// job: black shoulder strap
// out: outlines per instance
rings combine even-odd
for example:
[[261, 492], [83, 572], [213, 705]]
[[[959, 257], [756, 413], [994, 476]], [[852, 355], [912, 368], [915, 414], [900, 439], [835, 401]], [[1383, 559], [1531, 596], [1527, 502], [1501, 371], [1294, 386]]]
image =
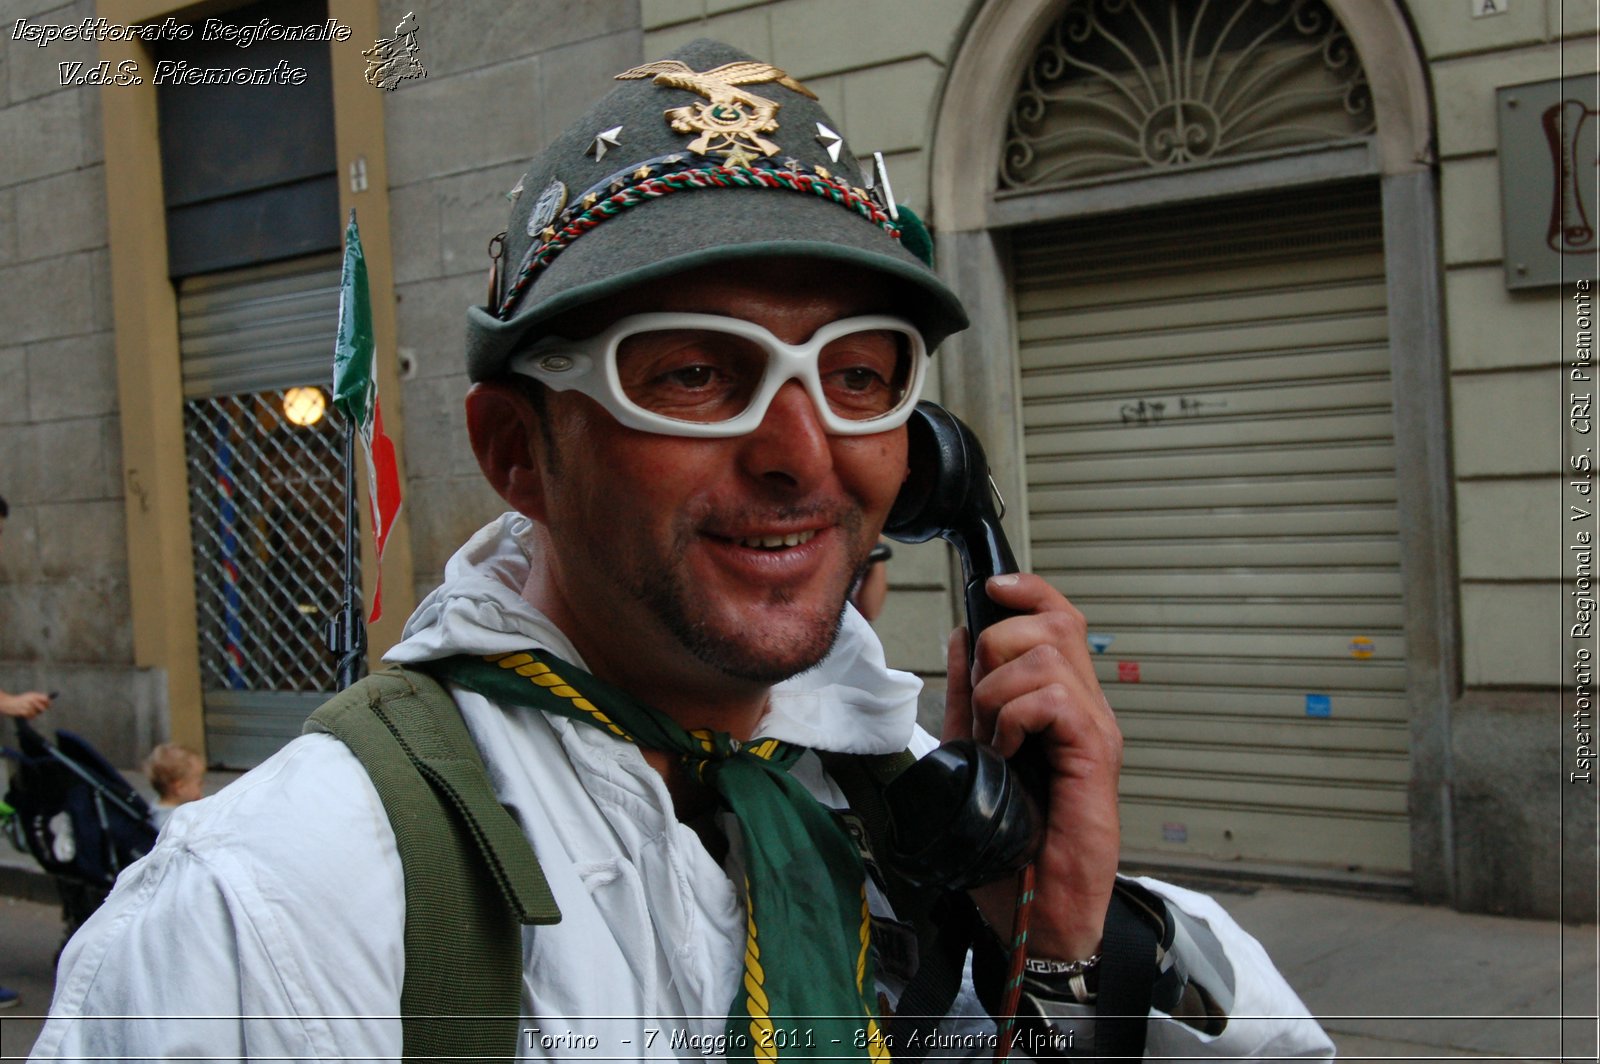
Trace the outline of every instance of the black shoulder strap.
[[1155, 985], [1159, 977], [1159, 947], [1163, 934], [1165, 906], [1159, 899], [1135, 882], [1119, 877], [1114, 887], [1103, 930], [1096, 1010], [1095, 1045], [1098, 1053], [1108, 1058], [1142, 1059], [1145, 1050], [1149, 1017], [1154, 998]]
[[407, 1060], [515, 1059], [519, 1040], [522, 973], [521, 924], [556, 923], [561, 917], [537, 859], [519, 825], [497, 799], [478, 751], [448, 693], [425, 673], [394, 666], [356, 683], [320, 707], [303, 726], [303, 733], [326, 732], [345, 742], [367, 771], [382, 800], [396, 838], [405, 878], [405, 972], [401, 1001], [404, 1052]]
[[[877, 864], [896, 916], [914, 927], [918, 945], [918, 961], [914, 973], [898, 1000], [895, 1016], [885, 1024], [885, 1033], [896, 1063], [920, 1061], [934, 1043], [933, 1030], [948, 1013], [960, 989], [967, 953], [979, 928], [976, 908], [965, 894], [918, 887], [896, 874], [892, 867], [881, 859]], [[889, 853], [892, 825], [882, 789], [916, 759], [909, 750], [887, 755], [853, 755], [818, 751], [818, 756], [865, 827], [870, 851], [880, 855]]]

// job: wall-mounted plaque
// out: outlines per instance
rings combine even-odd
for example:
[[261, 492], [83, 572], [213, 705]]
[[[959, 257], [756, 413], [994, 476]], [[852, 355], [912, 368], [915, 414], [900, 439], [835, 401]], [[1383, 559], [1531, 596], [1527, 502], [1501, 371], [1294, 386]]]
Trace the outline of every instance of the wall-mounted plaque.
[[1505, 280], [1508, 288], [1544, 286], [1600, 277], [1600, 113], [1597, 91], [1600, 77], [1590, 74], [1497, 89]]

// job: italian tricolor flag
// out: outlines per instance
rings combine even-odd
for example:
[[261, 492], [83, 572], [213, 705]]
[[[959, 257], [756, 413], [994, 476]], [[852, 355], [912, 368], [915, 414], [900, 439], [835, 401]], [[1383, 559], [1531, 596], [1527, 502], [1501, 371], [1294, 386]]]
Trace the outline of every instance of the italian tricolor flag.
[[369, 625], [381, 616], [381, 563], [388, 537], [402, 504], [394, 442], [384, 433], [374, 366], [375, 351], [367, 270], [353, 209], [346, 233], [340, 296], [338, 330], [334, 361], [334, 404], [359, 434], [366, 462], [369, 505], [379, 567], [374, 583], [375, 591]]

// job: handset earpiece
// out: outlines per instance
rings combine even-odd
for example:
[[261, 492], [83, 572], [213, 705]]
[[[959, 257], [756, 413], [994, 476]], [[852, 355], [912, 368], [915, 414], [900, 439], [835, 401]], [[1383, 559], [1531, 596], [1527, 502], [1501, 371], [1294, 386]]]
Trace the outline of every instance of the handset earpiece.
[[946, 409], [929, 401], [920, 401], [908, 422], [908, 477], [892, 507], [883, 534], [902, 542], [922, 542], [935, 537], [944, 538], [956, 549], [963, 574], [965, 604], [969, 635], [969, 663], [978, 633], [1012, 613], [990, 600], [983, 585], [990, 576], [1017, 571], [1015, 560], [1002, 529], [994, 501], [989, 468], [982, 448], [972, 430]]
[[[1048, 780], [1040, 746], [1030, 738], [1008, 763], [989, 747], [971, 740], [954, 740], [917, 761], [886, 787], [884, 794], [893, 826], [891, 864], [909, 880], [950, 889], [965, 889], [1010, 876], [1033, 858], [1042, 835], [1042, 805]], [[971, 666], [978, 635], [990, 625], [1014, 613], [989, 599], [985, 586], [988, 577], [1018, 569], [995, 509], [987, 460], [974, 433], [954, 415], [933, 402], [919, 402], [908, 424], [908, 477], [888, 516], [883, 534], [902, 542], [922, 542], [935, 537], [946, 539], [956, 550], [962, 567]]]

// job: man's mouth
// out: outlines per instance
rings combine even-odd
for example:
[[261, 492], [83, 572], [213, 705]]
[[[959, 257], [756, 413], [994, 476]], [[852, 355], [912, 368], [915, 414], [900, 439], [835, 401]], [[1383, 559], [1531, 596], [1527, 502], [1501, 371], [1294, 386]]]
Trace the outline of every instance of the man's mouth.
[[733, 540], [738, 545], [752, 549], [775, 550], [800, 546], [810, 541], [816, 534], [816, 529], [782, 534], [740, 537]]

